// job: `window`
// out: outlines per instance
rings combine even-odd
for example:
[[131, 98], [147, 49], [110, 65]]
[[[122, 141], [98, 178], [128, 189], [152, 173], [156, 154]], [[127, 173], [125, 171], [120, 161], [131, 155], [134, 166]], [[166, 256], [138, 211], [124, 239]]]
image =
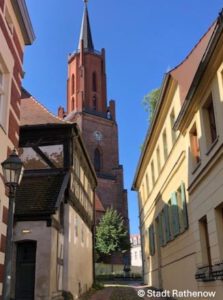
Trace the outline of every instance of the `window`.
[[169, 223], [170, 235], [170, 239], [171, 241], [174, 237], [174, 236], [173, 221], [172, 223], [173, 218], [172, 205], [171, 198], [168, 202], [168, 213]]
[[203, 109], [204, 115], [204, 119], [205, 133], [207, 141], [207, 146], [210, 146], [217, 138], [217, 132], [215, 116], [214, 107], [213, 101], [212, 94], [211, 94], [205, 104]]
[[78, 235], [78, 216], [76, 213], [75, 219], [74, 230], [74, 234], [77, 239]]
[[175, 191], [171, 196], [171, 209], [172, 223], [173, 237], [175, 237], [180, 233], [180, 229], [179, 216], [178, 209], [177, 196]]
[[223, 69], [221, 72], [221, 83], [223, 89]]
[[135, 236], [133, 239], [133, 245], [136, 246], [137, 244], [137, 238]]
[[147, 198], [149, 194], [149, 181], [148, 174], [146, 174], [146, 184], [147, 194]]
[[162, 213], [160, 213], [156, 219], [156, 226], [158, 233], [158, 240], [159, 246], [164, 246], [165, 242], [165, 238], [163, 228], [163, 222]]
[[80, 168], [80, 180], [83, 186], [84, 182], [84, 171], [81, 165]]
[[93, 110], [97, 110], [97, 98], [95, 94], [93, 97], [92, 103], [93, 105]]
[[145, 187], [143, 183], [142, 186], [142, 200], [143, 202], [141, 203], [144, 203], [146, 198], [145, 193]]
[[101, 168], [101, 155], [99, 149], [97, 149], [99, 148], [95, 149], [94, 156], [94, 165], [96, 172], [100, 172]]
[[72, 110], [76, 109], [75, 108], [75, 100], [73, 96], [72, 98]]
[[181, 232], [184, 231], [184, 219], [183, 212], [184, 214], [183, 209], [183, 203], [181, 195], [181, 188], [178, 188], [177, 193], [176, 191], [177, 201], [178, 206], [179, 222], [180, 230]]
[[162, 212], [162, 217], [163, 229], [165, 237], [165, 244], [169, 242], [171, 239], [171, 232], [169, 216], [169, 208], [168, 204], [165, 204]]
[[80, 178], [80, 163], [78, 158], [75, 154], [75, 162], [74, 160], [75, 164], [74, 165], [77, 177]]
[[196, 125], [195, 123], [190, 132], [190, 143], [191, 153], [194, 167], [195, 166], [200, 162], [200, 149], [199, 144], [197, 130]]
[[75, 90], [75, 77], [73, 73], [71, 82], [72, 88], [71, 86], [72, 96], [74, 94]]
[[171, 127], [172, 141], [173, 145], [175, 143], [177, 136], [176, 131], [173, 129], [175, 121], [175, 114], [174, 109], [173, 109], [170, 116]]
[[157, 162], [158, 174], [160, 173], [161, 169], [160, 153], [160, 151], [159, 146], [156, 151], [157, 158]]
[[138, 257], [137, 256], [137, 251], [135, 251], [135, 259], [136, 261]]
[[152, 161], [151, 165], [152, 179], [153, 187], [155, 184], [155, 173], [154, 166], [154, 162]]
[[154, 224], [150, 225], [149, 230], [149, 248], [150, 254], [152, 257], [155, 253], [155, 240], [154, 235], [155, 237], [154, 229], [154, 225], [152, 225]]
[[218, 244], [219, 248], [221, 262], [223, 259], [223, 234], [222, 236], [223, 228], [223, 204], [220, 204], [215, 210], [215, 215], [217, 231]]
[[84, 243], [84, 225], [82, 222], [81, 231], [81, 242]]
[[188, 221], [187, 204], [186, 199], [185, 186], [183, 182], [182, 182], [180, 186], [176, 192], [172, 193], [171, 198], [169, 202], [169, 216], [170, 230], [171, 236], [172, 238], [185, 231], [188, 227]]
[[164, 160], [167, 160], [168, 156], [168, 152], [167, 139], [166, 131], [165, 129], [162, 136], [163, 140], [163, 146], [164, 156]]
[[97, 76], [95, 71], [92, 76], [92, 89], [95, 93], [97, 90]]
[[205, 215], [203, 218], [199, 220], [200, 241], [201, 245], [201, 249], [202, 259], [203, 265], [207, 266], [211, 266], [211, 255], [209, 238], [208, 227], [207, 218]]
[[3, 113], [3, 108], [4, 102], [3, 104], [4, 98], [4, 75], [2, 71], [1, 70], [0, 68], [0, 123], [2, 123]]

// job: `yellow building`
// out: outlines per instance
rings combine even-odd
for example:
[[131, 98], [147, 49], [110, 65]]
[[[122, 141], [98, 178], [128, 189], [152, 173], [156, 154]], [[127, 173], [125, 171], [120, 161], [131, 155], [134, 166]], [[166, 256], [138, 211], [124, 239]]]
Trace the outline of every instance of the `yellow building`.
[[158, 102], [153, 120], [147, 134], [133, 183], [133, 189], [139, 192], [140, 224], [142, 240], [143, 256], [144, 280], [148, 285], [167, 290], [187, 291], [184, 295], [174, 294], [175, 298], [186, 299], [195, 299], [190, 292], [200, 292], [201, 296], [199, 299], [207, 299], [207, 292], [216, 292], [214, 299], [221, 300], [223, 293], [223, 197], [223, 124], [222, 120], [223, 110], [223, 12], [217, 19], [182, 63], [166, 74], [161, 90], [161, 94]]

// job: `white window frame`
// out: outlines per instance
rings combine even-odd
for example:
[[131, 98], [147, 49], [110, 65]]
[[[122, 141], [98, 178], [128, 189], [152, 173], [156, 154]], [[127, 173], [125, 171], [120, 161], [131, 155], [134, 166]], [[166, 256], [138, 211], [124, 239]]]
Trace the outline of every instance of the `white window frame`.
[[1, 43], [0, 52], [0, 69], [4, 76], [4, 83], [3, 87], [4, 91], [4, 95], [2, 105], [0, 119], [0, 129], [4, 129], [3, 130], [7, 135], [8, 131], [8, 126], [10, 103], [12, 78], [13, 76], [13, 70], [15, 61], [6, 41], [4, 36], [1, 30], [0, 31], [0, 39]]

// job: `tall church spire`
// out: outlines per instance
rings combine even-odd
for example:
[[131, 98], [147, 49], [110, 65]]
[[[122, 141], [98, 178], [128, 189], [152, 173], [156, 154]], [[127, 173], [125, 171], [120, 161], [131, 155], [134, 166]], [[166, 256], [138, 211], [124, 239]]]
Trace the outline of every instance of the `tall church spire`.
[[91, 31], [89, 18], [87, 4], [88, 0], [84, 0], [85, 4], [85, 5], [82, 22], [80, 35], [78, 48], [80, 51], [81, 47], [81, 43], [83, 39], [83, 41], [84, 49], [88, 51], [94, 51], [94, 47], [92, 37]]

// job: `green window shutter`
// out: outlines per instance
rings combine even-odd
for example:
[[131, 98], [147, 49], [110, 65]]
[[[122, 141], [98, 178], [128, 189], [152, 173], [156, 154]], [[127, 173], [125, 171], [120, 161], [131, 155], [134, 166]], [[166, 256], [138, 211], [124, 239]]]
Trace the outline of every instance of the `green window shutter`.
[[169, 218], [169, 206], [166, 204], [165, 204], [163, 212], [165, 225], [164, 229], [165, 227], [166, 238], [166, 242], [169, 242], [171, 239], [170, 225]]
[[164, 245], [163, 231], [162, 220], [162, 216], [161, 212], [158, 216], [158, 229], [159, 241], [159, 245], [162, 246]]
[[154, 232], [154, 228], [153, 223], [149, 228], [149, 246], [150, 254], [152, 257], [155, 253], [155, 241]]
[[161, 213], [162, 222], [162, 226], [163, 240], [163, 245], [164, 247], [167, 243], [166, 228], [166, 221], [164, 212], [164, 208]]
[[173, 194], [172, 192], [171, 198], [171, 202], [172, 216], [173, 228], [173, 232], [174, 236], [177, 236], [180, 232], [179, 216], [178, 211], [177, 196], [175, 191]]
[[182, 181], [181, 186], [181, 195], [183, 210], [183, 215], [184, 225], [184, 229], [187, 229], [189, 225], [188, 222], [188, 218], [187, 205], [186, 198], [185, 185]]

